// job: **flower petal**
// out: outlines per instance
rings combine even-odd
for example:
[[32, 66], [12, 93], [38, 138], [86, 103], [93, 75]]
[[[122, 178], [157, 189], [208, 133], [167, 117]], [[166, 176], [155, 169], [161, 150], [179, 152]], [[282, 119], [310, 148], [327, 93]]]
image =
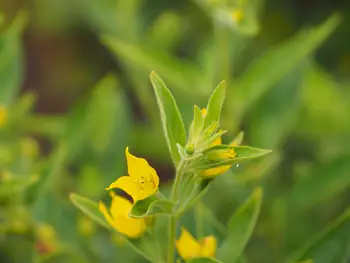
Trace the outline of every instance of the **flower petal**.
[[216, 252], [217, 245], [217, 241], [215, 237], [212, 235], [208, 236], [203, 239], [203, 244], [201, 254], [201, 256], [208, 257], [214, 257]]
[[121, 189], [128, 194], [134, 198], [134, 195], [136, 198], [139, 194], [140, 189], [138, 183], [132, 180], [132, 178], [128, 176], [123, 176], [119, 178], [109, 186], [106, 190], [111, 190], [109, 189], [117, 188]]
[[100, 201], [98, 205], [98, 207], [99, 211], [103, 214], [107, 221], [111, 226], [115, 228], [115, 223], [113, 219], [107, 209], [107, 208], [104, 203]]
[[158, 177], [158, 176], [156, 172], [148, 163], [145, 159], [136, 157], [129, 153], [129, 150], [127, 146], [126, 150], [126, 154], [128, 170], [128, 173], [131, 178], [138, 181], [143, 180], [152, 180], [156, 177]]
[[137, 219], [129, 218], [128, 215], [132, 207], [132, 203], [126, 199], [120, 196], [113, 195], [111, 207], [111, 213], [113, 217], [115, 227], [117, 231], [131, 238], [136, 238], [143, 234], [146, 229], [146, 225], [144, 219]]
[[182, 228], [181, 234], [179, 238], [176, 242], [176, 245], [179, 255], [185, 260], [199, 256], [200, 256], [201, 248], [199, 242], [184, 228]]

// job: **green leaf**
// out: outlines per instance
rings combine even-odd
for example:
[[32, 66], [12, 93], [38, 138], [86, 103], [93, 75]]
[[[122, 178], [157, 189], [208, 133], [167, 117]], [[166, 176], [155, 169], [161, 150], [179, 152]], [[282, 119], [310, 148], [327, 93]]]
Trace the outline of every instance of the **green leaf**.
[[241, 145], [244, 139], [244, 132], [242, 131], [240, 131], [236, 136], [229, 144], [230, 145], [237, 146]]
[[350, 250], [349, 252], [350, 244], [350, 208], [348, 208], [341, 216], [331, 223], [324, 229], [319, 233], [313, 236], [310, 240], [291, 256], [288, 258], [287, 262], [295, 262], [301, 260], [312, 259], [316, 263], [344, 263], [349, 261], [350, 255]]
[[223, 242], [222, 246], [218, 249], [217, 254], [217, 258], [222, 261], [226, 263], [234, 263], [241, 255], [252, 233], [257, 220], [259, 215], [262, 202], [262, 188], [257, 188], [253, 190], [251, 196], [247, 200], [232, 216], [229, 221], [229, 231], [227, 239]]
[[186, 141], [186, 133], [180, 112], [179, 111], [174, 98], [164, 83], [158, 76], [155, 72], [152, 72], [150, 76], [159, 108], [163, 129], [170, 153], [174, 163], [176, 167], [181, 158], [178, 152], [176, 144], [178, 143], [183, 146], [185, 145]]
[[20, 193], [37, 181], [32, 177], [28, 176], [24, 178], [12, 178], [8, 181], [4, 181], [0, 183], [0, 198], [11, 197], [16, 194]]
[[75, 251], [71, 251], [70, 249], [65, 249], [67, 250], [60, 251], [50, 254], [41, 256], [38, 260], [38, 263], [86, 263], [87, 261], [83, 256], [79, 254]]
[[203, 129], [204, 121], [201, 110], [197, 105], [194, 105], [194, 118], [190, 128], [190, 143], [195, 143], [196, 141], [199, 137]]
[[[195, 163], [195, 168], [200, 169], [204, 169], [213, 168], [225, 165], [230, 165], [240, 163], [261, 157], [272, 152], [271, 150], [257, 148], [246, 146], [240, 146], [220, 145], [211, 147], [203, 152], [204, 156], [198, 163]], [[236, 155], [233, 159], [220, 160], [223, 153], [228, 151], [232, 149], [235, 151]]]
[[309, 69], [308, 64], [303, 61], [297, 65], [294, 69], [289, 72], [270, 90], [262, 97], [249, 114], [249, 135], [251, 145], [258, 145], [262, 147], [269, 147], [276, 148], [282, 144], [287, 136], [292, 132], [298, 118], [301, 107], [303, 85], [305, 72]]
[[159, 199], [159, 198], [155, 196], [151, 196], [147, 198], [142, 200], [137, 201], [133, 206], [132, 209], [129, 214], [130, 217], [139, 218], [156, 216], [163, 215], [171, 215], [173, 211], [174, 205], [174, 203], [168, 200], [164, 199]]
[[[198, 78], [197, 76], [201, 76], [196, 67], [189, 61], [183, 61], [169, 55], [158, 50], [150, 50], [140, 46], [136, 46], [131, 43], [126, 43], [114, 37], [106, 36], [102, 38], [102, 42], [113, 52], [118, 56], [147, 71], [153, 70], [160, 73], [170, 83], [188, 94], [190, 92], [195, 95], [198, 91], [195, 84]], [[193, 87], [190, 89], [187, 87]]]
[[22, 82], [23, 62], [23, 52], [21, 40], [21, 36], [28, 19], [28, 12], [19, 12], [10, 25], [0, 36], [0, 81], [1, 85], [0, 92], [0, 104], [9, 105], [13, 102], [21, 87]]
[[218, 123], [220, 119], [220, 116], [223, 103], [225, 98], [226, 90], [226, 82], [222, 81], [217, 87], [212, 94], [208, 102], [207, 107], [207, 113], [204, 120], [204, 129], [209, 126], [215, 123]]
[[341, 156], [322, 164], [316, 164], [314, 169], [311, 170], [309, 174], [305, 176], [305, 179], [298, 181], [288, 193], [284, 197], [285, 201], [288, 203], [290, 208], [293, 208], [293, 213], [305, 211], [306, 209], [316, 205], [323, 201], [333, 197], [333, 196], [345, 191], [350, 184], [349, 170], [350, 170], [349, 154]]
[[243, 115], [254, 103], [260, 97], [270, 88], [285, 74], [292, 69], [304, 58], [314, 51], [334, 30], [340, 23], [341, 19], [338, 14], [334, 14], [321, 25], [301, 32], [287, 41], [266, 52], [256, 61], [242, 74], [234, 85], [235, 87], [230, 95], [231, 102], [228, 109], [233, 114], [237, 114], [237, 118], [240, 119]]
[[214, 258], [202, 257], [200, 258], [196, 258], [185, 261], [188, 263], [220, 263], [222, 262]]
[[87, 198], [77, 195], [79, 194], [71, 193], [70, 195], [70, 199], [75, 206], [79, 209], [85, 214], [98, 223], [102, 226], [108, 229], [111, 229], [111, 227], [106, 220], [102, 213], [99, 211], [97, 202], [95, 202]]

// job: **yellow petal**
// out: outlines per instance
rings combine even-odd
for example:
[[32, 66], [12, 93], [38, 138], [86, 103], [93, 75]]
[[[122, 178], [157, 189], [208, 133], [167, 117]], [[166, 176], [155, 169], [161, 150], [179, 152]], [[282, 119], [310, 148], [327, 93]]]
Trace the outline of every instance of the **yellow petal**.
[[206, 257], [214, 257], [216, 252], [217, 245], [217, 241], [216, 238], [212, 235], [205, 237], [202, 242], [202, 245], [201, 256]]
[[130, 177], [135, 180], [146, 180], [150, 179], [153, 180], [157, 177], [159, 179], [157, 174], [155, 170], [151, 167], [145, 159], [136, 157], [129, 153], [128, 146], [126, 149], [126, 154], [128, 170], [128, 173]]
[[134, 219], [129, 217], [129, 213], [132, 207], [132, 203], [126, 199], [120, 196], [115, 195], [112, 200], [111, 208], [111, 212], [114, 222], [115, 229], [119, 232], [131, 238], [136, 238], [143, 234], [146, 229], [146, 225], [144, 219]]
[[210, 168], [206, 170], [204, 170], [202, 174], [207, 177], [212, 177], [217, 176], [226, 172], [231, 168], [231, 165], [224, 165], [222, 166], [217, 167], [213, 168]]
[[205, 117], [207, 113], [207, 109], [206, 108], [202, 108], [201, 112], [202, 114], [203, 119]]
[[182, 228], [181, 234], [179, 238], [176, 242], [176, 247], [180, 256], [185, 260], [196, 257], [200, 256], [201, 248], [201, 247], [198, 241], [184, 228]]
[[139, 184], [135, 181], [129, 176], [123, 176], [119, 178], [109, 186], [106, 190], [111, 190], [109, 189], [117, 188], [121, 189], [133, 198], [134, 202], [135, 201], [139, 200], [140, 192], [141, 189], [140, 188]]
[[113, 227], [116, 228], [115, 223], [113, 219], [109, 213], [104, 203], [100, 201], [98, 207], [99, 211], [103, 214], [108, 223]]
[[214, 146], [219, 145], [223, 142], [222, 141], [221, 137], [217, 137], [211, 145], [211, 147]]

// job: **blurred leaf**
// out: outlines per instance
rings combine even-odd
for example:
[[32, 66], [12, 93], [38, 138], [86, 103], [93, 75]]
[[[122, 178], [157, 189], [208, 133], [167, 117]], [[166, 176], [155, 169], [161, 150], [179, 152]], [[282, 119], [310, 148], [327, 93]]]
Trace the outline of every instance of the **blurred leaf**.
[[162, 81], [155, 72], [152, 72], [150, 77], [155, 93], [160, 112], [164, 134], [168, 145], [171, 156], [175, 165], [176, 166], [181, 159], [178, 152], [176, 145], [178, 143], [183, 146], [185, 145], [186, 141], [186, 130], [185, 130], [181, 115], [176, 104], [176, 102], [171, 93]]
[[31, 194], [34, 198], [34, 205], [37, 210], [41, 203], [41, 202], [45, 202], [46, 195], [52, 191], [55, 187], [63, 172], [67, 157], [67, 149], [65, 145], [61, 144], [56, 148], [52, 154], [51, 158], [46, 169], [43, 173], [38, 183], [31, 190]]
[[188, 93], [190, 92], [193, 94], [197, 93], [196, 85], [197, 77], [201, 75], [198, 71], [197, 68], [188, 61], [182, 61], [170, 56], [169, 55], [158, 50], [146, 50], [140, 46], [136, 46], [130, 43], [125, 43], [118, 39], [108, 36], [102, 38], [103, 43], [117, 55], [148, 71], [153, 70], [160, 73], [170, 84]]
[[244, 132], [242, 131], [241, 130], [229, 144], [230, 145], [237, 146], [241, 145], [244, 139]]
[[[338, 81], [332, 76], [315, 64], [313, 64], [311, 68], [305, 72], [305, 82], [303, 86], [303, 91], [302, 95], [303, 103], [303, 108], [299, 118], [298, 117], [299, 125], [297, 130], [299, 134], [311, 136], [317, 135], [323, 137], [327, 133], [331, 134], [336, 133], [341, 133], [350, 128], [350, 121], [348, 112], [349, 108], [348, 98], [343, 88], [344, 84]], [[303, 127], [309, 127], [306, 129]]]
[[87, 116], [91, 122], [91, 128], [89, 141], [97, 152], [102, 152], [109, 144], [119, 116], [118, 115], [119, 111], [121, 111], [123, 106], [119, 94], [116, 93], [117, 81], [115, 77], [111, 75], [108, 75], [101, 80], [92, 92], [90, 100], [87, 111]]
[[276, 148], [281, 145], [294, 126], [301, 108], [302, 97], [301, 94], [302, 82], [304, 78], [304, 73], [308, 68], [302, 63], [297, 66], [283, 77], [272, 89], [268, 91], [258, 103], [249, 115], [251, 116], [249, 122], [250, 126], [248, 130], [249, 132], [250, 144], [262, 147]]
[[[211, 147], [203, 152], [205, 158], [200, 160], [200, 164], [195, 168], [201, 169], [205, 169], [212, 168], [225, 165], [230, 165], [239, 163], [253, 159], [261, 157], [272, 152], [271, 150], [262, 149], [246, 146], [240, 146], [220, 145]], [[220, 157], [223, 152], [231, 150], [232, 148], [236, 154], [236, 157], [226, 160], [220, 161], [220, 159], [215, 160], [211, 160], [209, 156], [216, 156]]]
[[350, 208], [348, 208], [341, 216], [331, 223], [324, 229], [319, 233], [315, 235], [304, 245], [289, 258], [286, 262], [294, 262], [298, 260], [312, 259], [316, 263], [346, 263], [350, 258], [350, 234]]
[[119, 117], [119, 113], [124, 111], [123, 97], [116, 92], [117, 84], [117, 79], [112, 75], [107, 75], [99, 81], [93, 89], [87, 100], [82, 102], [75, 107], [69, 117], [66, 128], [65, 136], [68, 141], [69, 151], [70, 158], [74, 158], [80, 153], [84, 151], [84, 147], [89, 144], [93, 147], [95, 151], [100, 152], [106, 149], [109, 145], [113, 133], [117, 127], [116, 123]]
[[222, 106], [224, 102], [226, 91], [226, 82], [222, 81], [217, 87], [212, 94], [208, 102], [207, 107], [207, 113], [204, 119], [204, 129], [213, 124], [219, 122]]
[[186, 262], [191, 263], [220, 263], [222, 262], [214, 258], [202, 257], [200, 258], [195, 258], [187, 260]]
[[70, 193], [70, 199], [75, 206], [79, 209], [85, 214], [98, 223], [102, 226], [108, 229], [111, 229], [111, 227], [106, 220], [102, 213], [99, 211], [97, 202], [95, 202], [87, 198], [78, 195], [74, 193]]
[[257, 220], [259, 215], [262, 202], [262, 188], [256, 188], [251, 195], [247, 200], [233, 215], [230, 219], [228, 224], [229, 226], [229, 231], [227, 239], [223, 243], [220, 247], [217, 252], [217, 258], [224, 262], [230, 262], [234, 263], [239, 257], [243, 252], [246, 245], [252, 233]]
[[22, 48], [21, 39], [21, 35], [27, 23], [28, 17], [28, 13], [24, 12], [19, 12], [12, 22], [10, 26], [0, 35], [0, 81], [1, 85], [0, 92], [0, 104], [9, 105], [13, 102], [21, 87], [22, 82], [23, 60]]
[[297, 182], [290, 191], [286, 194], [285, 199], [292, 208], [293, 206], [293, 212], [302, 211], [332, 197], [337, 194], [338, 194], [347, 189], [350, 184], [349, 169], [350, 171], [349, 155], [345, 155], [320, 165], [315, 165], [315, 167], [304, 179]]
[[34, 183], [35, 183], [35, 178], [28, 176], [25, 178], [11, 178], [10, 180], [3, 182], [0, 183], [0, 198], [11, 197], [12, 197], [16, 194], [20, 193], [30, 186]]
[[88, 261], [81, 255], [80, 255], [76, 252], [71, 251], [67, 250], [63, 250], [63, 251], [56, 252], [48, 255], [41, 256], [37, 261], [37, 263], [87, 263]]
[[163, 215], [171, 215], [173, 211], [174, 205], [174, 203], [168, 200], [163, 199], [159, 199], [159, 198], [155, 196], [151, 196], [147, 198], [142, 200], [137, 201], [133, 206], [131, 211], [129, 214], [129, 216], [134, 218], [151, 217]]
[[258, 99], [277, 81], [285, 74], [289, 71], [304, 58], [315, 50], [330, 34], [339, 24], [341, 20], [340, 16], [337, 14], [333, 14], [328, 20], [318, 27], [302, 31], [287, 41], [266, 52], [257, 60], [242, 74], [234, 85], [236, 88], [232, 89], [230, 96], [232, 101], [228, 108], [229, 112], [237, 115], [239, 120], [243, 115], [254, 103]]

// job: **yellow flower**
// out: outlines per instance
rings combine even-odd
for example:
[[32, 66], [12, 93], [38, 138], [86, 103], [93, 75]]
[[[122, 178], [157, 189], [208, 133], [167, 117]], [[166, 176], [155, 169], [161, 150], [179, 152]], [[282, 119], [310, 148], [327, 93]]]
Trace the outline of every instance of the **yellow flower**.
[[[232, 165], [225, 165], [217, 167], [213, 168], [210, 168], [206, 170], [204, 170], [202, 174], [207, 177], [211, 177], [216, 176], [222, 174], [226, 172], [230, 169]], [[221, 157], [223, 158], [227, 157], [227, 159], [232, 158], [234, 158], [236, 154], [233, 149], [228, 152], [224, 153], [223, 152]], [[221, 145], [221, 137], [218, 137], [212, 144], [211, 146]]]
[[231, 16], [232, 21], [237, 23], [242, 21], [242, 20], [244, 16], [243, 11], [239, 9], [233, 9], [230, 14]]
[[109, 190], [115, 188], [119, 188], [126, 192], [133, 198], [134, 202], [144, 199], [152, 195], [157, 191], [159, 184], [159, 178], [156, 172], [148, 163], [145, 159], [136, 157], [129, 153], [128, 146], [126, 152], [128, 171], [129, 176], [123, 176], [119, 178], [109, 186], [106, 190]]
[[4, 126], [5, 122], [6, 124], [7, 116], [7, 111], [5, 107], [1, 105], [0, 106], [0, 127]]
[[179, 239], [176, 241], [176, 245], [179, 255], [185, 260], [198, 257], [214, 257], [215, 255], [216, 250], [217, 246], [217, 242], [216, 238], [212, 235], [208, 236], [198, 242], [186, 229], [182, 228], [181, 234]]
[[[218, 167], [208, 169], [204, 171], [203, 171], [202, 175], [203, 175], [206, 177], [211, 177], [216, 176], [222, 174], [226, 172], [230, 169], [231, 165], [226, 165]], [[234, 158], [236, 154], [233, 149], [231, 151], [224, 153], [223, 152], [221, 157], [223, 158], [227, 157], [228, 158]], [[218, 145], [219, 145], [223, 142], [222, 141], [221, 137], [217, 137], [213, 143], [212, 142], [211, 147]], [[205, 117], [207, 113], [207, 109], [205, 108], [204, 108], [200, 111], [202, 112], [202, 116]]]
[[99, 202], [99, 208], [100, 212], [104, 215], [109, 224], [120, 233], [130, 238], [136, 238], [142, 235], [146, 229], [146, 224], [144, 219], [134, 219], [129, 217], [129, 213], [132, 207], [132, 203], [126, 199], [120, 196], [118, 196], [111, 192], [112, 201], [110, 209], [110, 213], [107, 209], [105, 205], [101, 202]]

